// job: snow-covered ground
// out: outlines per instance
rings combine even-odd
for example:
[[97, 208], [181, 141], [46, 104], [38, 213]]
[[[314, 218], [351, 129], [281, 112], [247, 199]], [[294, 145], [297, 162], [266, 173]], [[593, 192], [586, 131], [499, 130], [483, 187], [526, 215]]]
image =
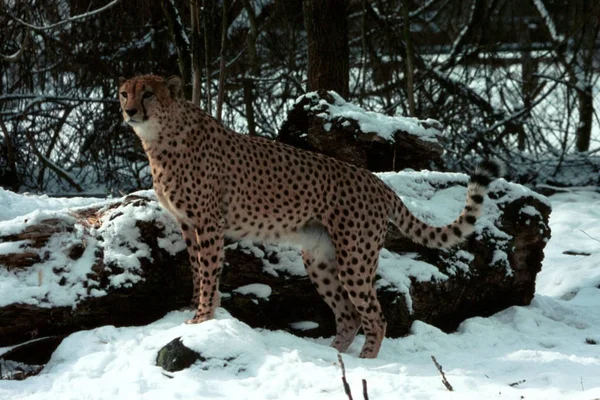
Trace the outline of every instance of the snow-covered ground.
[[[405, 338], [384, 340], [378, 360], [362, 360], [357, 358], [363, 339], [359, 338], [343, 356], [348, 380], [355, 399], [363, 399], [361, 379], [367, 379], [369, 399], [574, 399], [591, 400], [600, 398], [600, 244], [600, 194], [591, 191], [555, 195], [551, 198], [553, 209], [551, 217], [552, 238], [548, 244], [542, 272], [538, 275], [537, 294], [529, 307], [512, 307], [489, 318], [473, 318], [464, 322], [455, 334], [446, 334], [433, 327], [420, 322], [413, 323], [412, 334]], [[300, 338], [286, 332], [253, 329], [234, 319], [224, 309], [219, 309], [216, 319], [199, 325], [184, 325], [184, 321], [191, 317], [191, 312], [172, 312], [159, 321], [145, 327], [115, 328], [110, 326], [76, 333], [65, 339], [41, 374], [23, 381], [0, 381], [0, 399], [300, 399], [345, 399], [336, 352], [327, 345], [332, 338], [312, 339]], [[184, 344], [201, 352], [208, 360], [178, 373], [166, 373], [155, 365], [157, 350], [176, 337], [182, 337]], [[22, 204], [11, 204], [11, 215], [1, 215], [0, 220], [26, 214], [38, 208], [54, 209], [84, 205], [93, 201], [71, 199], [69, 205], [50, 199], [31, 198]], [[455, 391], [449, 393], [431, 359], [432, 354], [437, 358]], [[587, 253], [591, 255], [564, 255], [564, 251]]]

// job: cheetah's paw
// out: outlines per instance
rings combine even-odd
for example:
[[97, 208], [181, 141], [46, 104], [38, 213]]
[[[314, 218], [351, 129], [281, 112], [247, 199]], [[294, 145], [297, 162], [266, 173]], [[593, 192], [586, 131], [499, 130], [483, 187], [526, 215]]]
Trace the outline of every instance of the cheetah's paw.
[[197, 315], [193, 318], [191, 319], [186, 321], [186, 324], [196, 324], [204, 322], [209, 320], [213, 318], [211, 315]]

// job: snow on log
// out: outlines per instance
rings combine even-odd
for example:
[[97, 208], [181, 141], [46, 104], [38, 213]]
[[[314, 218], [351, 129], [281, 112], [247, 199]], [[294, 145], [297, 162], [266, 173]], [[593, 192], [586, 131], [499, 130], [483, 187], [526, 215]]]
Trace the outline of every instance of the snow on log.
[[398, 171], [408, 168], [419, 170], [442, 166], [441, 156], [444, 150], [436, 139], [442, 134], [443, 126], [434, 119], [421, 120], [414, 118], [389, 116], [379, 113], [367, 111], [353, 104], [347, 102], [335, 92], [321, 90], [316, 92], [310, 92], [298, 98], [281, 127], [278, 138], [282, 142], [330, 156], [375, 172], [390, 171]]

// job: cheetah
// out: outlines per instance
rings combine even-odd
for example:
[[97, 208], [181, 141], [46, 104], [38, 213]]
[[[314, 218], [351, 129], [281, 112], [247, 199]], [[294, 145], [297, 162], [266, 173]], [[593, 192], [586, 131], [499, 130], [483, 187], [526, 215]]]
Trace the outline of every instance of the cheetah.
[[198, 323], [211, 319], [219, 302], [218, 284], [224, 256], [224, 238], [240, 239], [245, 238], [265, 242], [281, 242], [299, 245], [307, 273], [318, 292], [334, 313], [336, 322], [336, 335], [331, 345], [342, 353], [353, 341], [359, 328], [363, 327], [365, 342], [360, 353], [360, 358], [373, 358], [377, 356], [386, 331], [386, 324], [374, 286], [375, 272], [389, 221], [395, 224], [401, 232], [415, 242], [428, 247], [447, 248], [460, 242], [474, 230], [474, 225], [481, 212], [488, 184], [501, 174], [501, 165], [493, 161], [484, 161], [470, 178], [465, 207], [456, 221], [442, 227], [429, 226], [411, 213], [392, 189], [368, 171], [321, 154], [305, 151], [277, 142], [233, 132], [196, 106], [181, 97], [181, 78], [146, 75], [120, 81], [119, 95], [123, 118], [140, 139], [149, 161], [155, 191], [160, 204], [173, 215], [180, 225], [193, 270], [194, 289], [192, 302], [198, 307], [190, 323]]

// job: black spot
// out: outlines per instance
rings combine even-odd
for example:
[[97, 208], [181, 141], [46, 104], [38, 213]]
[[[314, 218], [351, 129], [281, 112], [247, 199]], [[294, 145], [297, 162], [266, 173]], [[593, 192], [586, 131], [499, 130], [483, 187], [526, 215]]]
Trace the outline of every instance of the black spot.
[[502, 163], [496, 160], [487, 160], [480, 163], [478, 167], [482, 172], [483, 174], [487, 174], [493, 178], [496, 178], [502, 175], [504, 169]]
[[472, 225], [476, 223], [477, 218], [476, 217], [471, 215], [467, 215], [466, 218], [466, 222]]
[[480, 204], [483, 203], [483, 196], [479, 195], [472, 195], [471, 198], [472, 199], [474, 203]]
[[477, 184], [481, 186], [486, 187], [489, 185], [492, 180], [490, 176], [482, 174], [476, 173], [470, 176], [470, 183], [472, 183]]
[[457, 227], [453, 227], [453, 231], [454, 233], [457, 237], [461, 237], [462, 235], [462, 231]]

